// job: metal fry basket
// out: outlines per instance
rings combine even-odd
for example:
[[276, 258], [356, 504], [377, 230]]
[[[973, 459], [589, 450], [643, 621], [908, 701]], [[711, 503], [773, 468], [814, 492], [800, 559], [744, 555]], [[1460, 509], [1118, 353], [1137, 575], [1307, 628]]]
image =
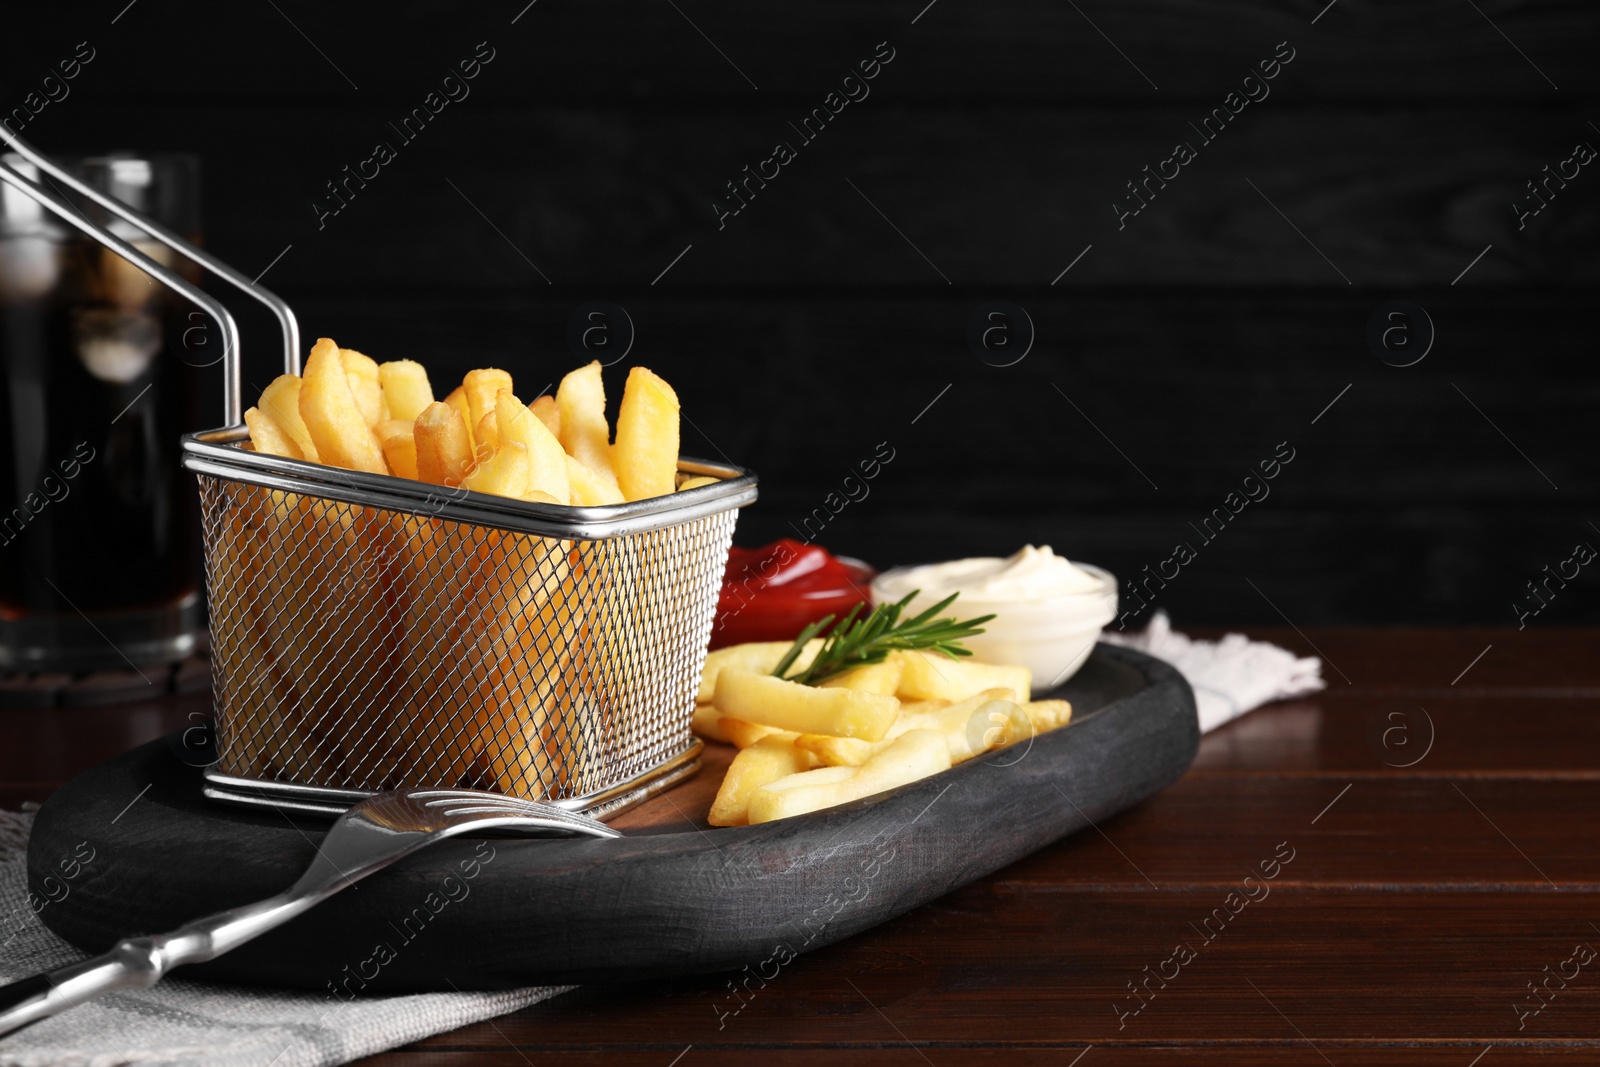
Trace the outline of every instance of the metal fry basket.
[[[223, 338], [226, 427], [185, 437], [182, 465], [198, 477], [211, 625], [217, 762], [205, 772], [209, 798], [334, 815], [374, 792], [401, 787], [467, 787], [538, 799], [603, 817], [694, 772], [702, 749], [689, 724], [738, 508], [756, 500], [756, 476], [732, 465], [680, 459], [680, 474], [716, 476], [716, 483], [649, 500], [598, 508], [538, 504], [256, 453], [244, 447], [238, 330], [227, 309], [172, 270], [96, 223], [13, 164], [0, 159], [0, 179], [192, 301], [218, 322]], [[287, 303], [167, 229], [93, 189], [0, 126], [0, 140], [34, 167], [268, 306], [282, 325], [285, 370], [299, 373], [298, 324]]]
[[688, 728], [738, 508], [755, 499], [755, 477], [740, 468], [684, 459], [680, 471], [723, 478], [722, 482], [645, 502], [588, 508], [541, 505], [257, 454], [239, 448], [245, 432], [230, 427], [186, 438], [184, 466], [199, 475], [210, 608], [218, 763], [206, 771], [209, 797], [326, 812], [339, 810], [376, 791], [404, 786], [466, 787], [547, 800], [600, 815], [614, 812], [693, 772], [702, 747]]

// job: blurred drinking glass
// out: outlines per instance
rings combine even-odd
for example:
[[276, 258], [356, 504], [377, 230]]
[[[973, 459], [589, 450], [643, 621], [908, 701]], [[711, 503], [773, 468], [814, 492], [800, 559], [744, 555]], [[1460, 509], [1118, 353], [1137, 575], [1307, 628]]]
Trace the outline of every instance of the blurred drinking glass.
[[[198, 505], [193, 480], [179, 469], [179, 435], [201, 427], [200, 369], [221, 353], [220, 340], [207, 344], [207, 320], [186, 302], [115, 253], [77, 234], [25, 195], [0, 183], [0, 487], [0, 671], [82, 671], [177, 662], [193, 651], [201, 624]], [[113, 156], [82, 159], [70, 166], [79, 178], [198, 243], [198, 164], [192, 156]], [[116, 218], [57, 185], [88, 217], [196, 282], [199, 269]], [[17, 155], [5, 161], [48, 189], [54, 183]]]

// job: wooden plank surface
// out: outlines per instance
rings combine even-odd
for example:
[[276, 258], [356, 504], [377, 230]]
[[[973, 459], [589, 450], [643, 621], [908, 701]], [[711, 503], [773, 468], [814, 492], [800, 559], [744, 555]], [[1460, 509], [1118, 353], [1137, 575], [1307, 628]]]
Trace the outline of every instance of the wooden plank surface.
[[[1312, 642], [1340, 660], [1355, 681], [1307, 699], [1263, 709], [1207, 737], [1195, 770], [1181, 783], [1142, 806], [894, 923], [791, 964], [736, 1015], [726, 977], [623, 989], [589, 989], [374, 1060], [385, 1065], [465, 1062], [635, 1062], [732, 1063], [753, 1055], [783, 1063], [882, 1061], [987, 1064], [1029, 1059], [1067, 1064], [1085, 1052], [1104, 1063], [1468, 1063], [1489, 1048], [1494, 1062], [1584, 1062], [1598, 1054], [1592, 1025], [1600, 986], [1576, 980], [1519, 1030], [1513, 1004], [1578, 942], [1595, 942], [1597, 786], [1589, 744], [1595, 691], [1594, 631], [1278, 630], [1263, 634], [1305, 651]], [[1136, 1017], [1126, 984], [1158, 965], [1213, 912], [1282, 841], [1295, 851], [1266, 897], [1245, 907]], [[1392, 697], [1438, 709], [1441, 731], [1433, 750], [1413, 768], [1388, 766], [1384, 745], [1366, 746], [1365, 719]], [[1482, 649], [1492, 647], [1454, 688], [1449, 685]]]
[[[1455, 1064], [1586, 1063], [1600, 1055], [1600, 986], [1585, 969], [1530, 1016], [1527, 984], [1560, 967], [1576, 943], [1600, 944], [1594, 924], [1600, 899], [1600, 772], [1593, 767], [1595, 706], [1600, 697], [1595, 630], [1277, 628], [1254, 632], [1300, 652], [1319, 646], [1352, 678], [1320, 694], [1258, 710], [1206, 737], [1194, 771], [1151, 801], [884, 926], [795, 960], [762, 985], [752, 978], [740, 1010], [726, 975], [617, 987], [593, 987], [365, 1061], [390, 1067], [442, 1064], [739, 1062], [996, 1064], [1004, 1062], [1219, 1063]], [[4, 725], [37, 756], [0, 763], [0, 790], [64, 778], [98, 753], [49, 739], [85, 732], [98, 708], [8, 711]], [[1368, 719], [1394, 701], [1418, 703], [1435, 716], [1435, 746], [1414, 766], [1393, 766], [1394, 749], [1368, 741]], [[1195, 955], [1142, 1007], [1126, 985], [1163, 966], [1181, 940]], [[679, 792], [685, 812], [699, 812], [711, 777]], [[1266, 883], [1243, 881], [1276, 857], [1289, 857]], [[139, 709], [127, 709], [126, 735], [152, 727]], [[182, 722], [184, 704], [169, 697], [168, 720]], [[112, 744], [114, 719], [92, 724]]]
[[[885, 1064], [960, 1064], [969, 1067], [1006, 1067], [1023, 1061], [1074, 1067], [1074, 1059], [1092, 1047], [1095, 1065], [1124, 1066], [1167, 1063], [1184, 1067], [1271, 1067], [1324, 1064], [1310, 1044], [1295, 1037], [1268, 1044], [1215, 1043], [1209, 1046], [1185, 1046], [1162, 1042], [1091, 1045], [1070, 1040], [1038, 1043], [1020, 1049], [1011, 1046], [985, 1047], [971, 1043], [934, 1045], [919, 1043], [915, 1050], [893, 1037], [852, 1046], [827, 1045], [798, 1050], [756, 1044], [728, 1047], [682, 1046], [642, 1043], [627, 1048], [551, 1049], [541, 1045], [518, 1046], [506, 1041], [486, 1046], [423, 1049], [380, 1055], [360, 1062], [371, 1067], [451, 1067], [526, 1067], [534, 1054], [539, 1065], [620, 1065], [624, 1067], [661, 1067], [681, 1053], [683, 1067], [738, 1065], [754, 1061], [779, 1067], [825, 1064], [834, 1067]], [[1362, 1046], [1336, 1045], [1328, 1047], [1339, 1067], [1471, 1067], [1472, 1058], [1491, 1047], [1487, 1043], [1406, 1041]], [[1566, 1045], [1551, 1042], [1520, 1046], [1502, 1042], [1493, 1045], [1494, 1060], [1482, 1060], [1484, 1066], [1593, 1064], [1596, 1050], [1591, 1042], [1579, 1041]]]
[[[1342, 692], [1399, 692], [1427, 697], [1446, 691], [1461, 695], [1575, 697], [1600, 695], [1600, 658], [1594, 654], [1600, 631], [1593, 627], [1530, 627], [1525, 630], [1487, 627], [1322, 627], [1305, 632], [1281, 625], [1251, 627], [1248, 633], [1304, 655], [1322, 654], [1345, 670], [1349, 677], [1342, 691], [1337, 684], [1345, 679], [1325, 666], [1324, 675], [1331, 681], [1330, 691], [1315, 697], [1319, 702]], [[1190, 631], [1198, 636], [1219, 637], [1223, 628], [1203, 627]], [[1243, 719], [1233, 729], [1251, 720]]]
[[[824, 1049], [872, 1045], [918, 1046], [938, 1064], [945, 1052], [975, 1045], [1016, 1049], [1094, 1044], [1271, 1045], [1302, 1045], [1294, 1063], [1315, 1060], [1313, 1041], [1338, 1062], [1340, 1048], [1447, 1041], [1465, 1046], [1514, 1041], [1597, 1044], [1592, 1020], [1600, 1005], [1600, 983], [1575, 981], [1520, 1030], [1513, 1004], [1528, 996], [1524, 984], [1564, 961], [1575, 943], [1597, 940], [1589, 924], [1596, 896], [1503, 890], [1460, 894], [1282, 889], [1243, 910], [1209, 942], [1196, 928], [1223, 902], [1223, 892], [1192, 898], [1145, 893], [1073, 894], [982, 885], [969, 888], [853, 940], [795, 961], [762, 986], [752, 979], [742, 1011], [726, 976], [636, 987], [581, 989], [487, 1024], [421, 1041], [418, 1049], [518, 1045], [535, 1057], [545, 1048], [625, 1048], [641, 1039], [660, 1049], [743, 1047]], [[1127, 986], [1156, 971], [1181, 943], [1194, 953], [1163, 990], [1153, 979], [1144, 1010]]]
[[210, 717], [211, 698], [208, 692], [166, 696], [134, 704], [0, 710], [0, 799], [0, 806], [15, 809], [26, 802], [38, 803], [78, 773], [136, 746], [180, 730]]

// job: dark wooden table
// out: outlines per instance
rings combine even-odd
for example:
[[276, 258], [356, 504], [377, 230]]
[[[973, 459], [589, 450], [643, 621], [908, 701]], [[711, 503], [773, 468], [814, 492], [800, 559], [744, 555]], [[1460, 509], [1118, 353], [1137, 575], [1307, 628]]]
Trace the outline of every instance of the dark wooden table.
[[[1395, 1064], [1499, 1067], [1516, 1062], [1600, 1063], [1600, 957], [1574, 963], [1575, 946], [1600, 946], [1600, 630], [1321, 629], [1252, 634], [1325, 659], [1329, 689], [1313, 698], [1264, 707], [1206, 737], [1192, 773], [1153, 801], [869, 933], [796, 960], [739, 1003], [724, 976], [576, 991], [517, 1013], [362, 1061], [371, 1065], [602, 1063], [659, 1067], [746, 1063], [1069, 1064]], [[188, 721], [206, 698], [192, 693], [120, 705], [1, 712], [0, 803], [40, 800], [75, 772]]]

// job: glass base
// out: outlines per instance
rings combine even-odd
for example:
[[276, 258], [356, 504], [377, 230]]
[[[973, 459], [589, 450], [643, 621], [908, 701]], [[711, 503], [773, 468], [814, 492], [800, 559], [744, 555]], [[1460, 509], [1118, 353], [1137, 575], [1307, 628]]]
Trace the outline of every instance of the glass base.
[[195, 652], [202, 628], [201, 601], [197, 591], [172, 604], [149, 608], [80, 614], [31, 614], [20, 619], [0, 619], [0, 672], [79, 672], [159, 666], [179, 662]]

